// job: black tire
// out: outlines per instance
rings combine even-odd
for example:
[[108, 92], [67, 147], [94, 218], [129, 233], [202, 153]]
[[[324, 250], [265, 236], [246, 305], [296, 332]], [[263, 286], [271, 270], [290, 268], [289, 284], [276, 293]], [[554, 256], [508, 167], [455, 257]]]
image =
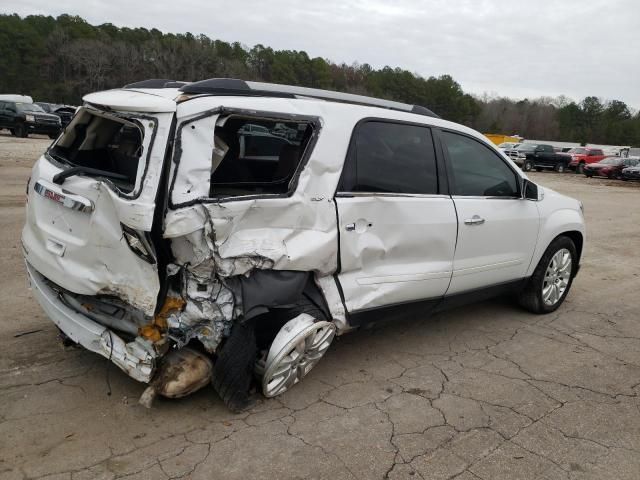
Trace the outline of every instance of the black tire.
[[58, 136], [58, 134], [48, 134], [48, 137], [51, 139], [56, 139]]
[[12, 128], [10, 129], [9, 130], [12, 136], [16, 136], [16, 134], [15, 129]]
[[565, 165], [563, 163], [559, 163], [555, 165], [554, 170], [558, 173], [564, 173], [566, 168], [565, 169]]
[[584, 173], [584, 168], [585, 164], [584, 162], [580, 162], [576, 168], [576, 172], [577, 174], [581, 174]]
[[533, 163], [529, 161], [525, 161], [523, 166], [523, 170], [529, 172], [527, 171], [531, 171], [533, 168]]
[[244, 411], [253, 405], [254, 399], [250, 393], [250, 389], [253, 379], [255, 362], [257, 353], [255, 332], [253, 322], [242, 323], [238, 322], [234, 325], [230, 335], [219, 350], [214, 365], [212, 377], [212, 385], [227, 407], [234, 412]]
[[17, 137], [21, 138], [25, 138], [29, 135], [28, 134], [26, 130], [23, 125], [19, 125], [14, 128], [15, 134]]
[[535, 168], [537, 172], [541, 172], [543, 169], [544, 168], [538, 167]]
[[585, 173], [585, 176], [588, 178], [592, 178], [593, 176], [593, 174], [591, 173]]
[[[557, 309], [564, 301], [570, 290], [576, 271], [578, 264], [578, 260], [577, 251], [574, 243], [569, 237], [563, 236], [559, 236], [554, 239], [544, 253], [532, 275], [522, 290], [518, 295], [518, 300], [521, 306], [532, 313], [541, 314], [551, 313]], [[546, 270], [552, 258], [557, 252], [565, 247], [570, 253], [572, 262], [570, 278], [567, 286], [564, 292], [558, 301], [553, 305], [547, 305], [542, 298], [542, 289]]]

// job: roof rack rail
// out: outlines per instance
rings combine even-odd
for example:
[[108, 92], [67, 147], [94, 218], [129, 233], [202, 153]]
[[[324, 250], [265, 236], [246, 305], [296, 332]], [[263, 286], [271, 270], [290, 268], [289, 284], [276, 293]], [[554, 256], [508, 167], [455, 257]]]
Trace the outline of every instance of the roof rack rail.
[[213, 78], [183, 85], [180, 89], [183, 93], [190, 94], [226, 95], [265, 96], [288, 98], [308, 97], [331, 101], [369, 106], [373, 106], [438, 118], [441, 118], [426, 107], [353, 94], [304, 87], [257, 82], [226, 78]]
[[188, 82], [172, 80], [170, 79], [148, 79], [124, 85], [126, 86], [122, 87], [126, 89], [145, 88], [149, 89], [170, 88], [178, 88], [188, 84]]

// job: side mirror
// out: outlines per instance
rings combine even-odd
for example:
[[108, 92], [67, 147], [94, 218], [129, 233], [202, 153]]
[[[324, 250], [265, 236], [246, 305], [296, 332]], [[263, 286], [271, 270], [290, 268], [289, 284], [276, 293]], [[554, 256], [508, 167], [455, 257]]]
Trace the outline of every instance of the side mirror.
[[543, 197], [542, 188], [537, 186], [536, 184], [532, 182], [527, 179], [524, 179], [522, 187], [522, 198], [527, 200], [538, 201], [542, 200]]

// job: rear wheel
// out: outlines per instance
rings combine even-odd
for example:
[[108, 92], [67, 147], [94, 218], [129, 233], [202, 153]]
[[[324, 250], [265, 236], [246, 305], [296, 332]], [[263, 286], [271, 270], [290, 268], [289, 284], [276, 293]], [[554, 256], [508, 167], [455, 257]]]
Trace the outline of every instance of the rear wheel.
[[576, 247], [571, 239], [563, 235], [553, 240], [541, 258], [532, 276], [518, 296], [519, 303], [526, 309], [534, 313], [541, 314], [553, 312], [563, 303], [570, 289], [576, 271], [578, 258]]
[[556, 164], [555, 168], [554, 168], [556, 172], [560, 173], [564, 173], [565, 171], [565, 166], [563, 163], [560, 163]]
[[48, 137], [51, 139], [56, 139], [58, 136], [58, 134], [48, 134]]
[[538, 172], [542, 172], [543, 170], [544, 169], [540, 167], [536, 167], [536, 171]]

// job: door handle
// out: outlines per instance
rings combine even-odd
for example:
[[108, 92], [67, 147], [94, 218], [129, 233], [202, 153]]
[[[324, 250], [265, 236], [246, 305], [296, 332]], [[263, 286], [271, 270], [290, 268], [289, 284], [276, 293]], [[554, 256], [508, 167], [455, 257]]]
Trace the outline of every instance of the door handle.
[[479, 225], [485, 223], [485, 219], [477, 215], [474, 215], [471, 219], [467, 219], [463, 221], [467, 225]]
[[346, 224], [344, 227], [346, 231], [354, 231], [358, 233], [364, 233], [367, 229], [372, 227], [374, 225], [366, 219], [358, 219], [355, 223]]

